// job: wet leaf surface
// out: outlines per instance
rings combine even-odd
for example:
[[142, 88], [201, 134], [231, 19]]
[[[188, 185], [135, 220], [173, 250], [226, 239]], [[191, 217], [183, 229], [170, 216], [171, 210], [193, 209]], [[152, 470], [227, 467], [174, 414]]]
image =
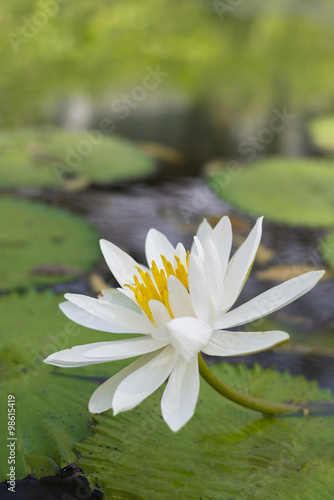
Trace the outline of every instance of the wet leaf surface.
[[125, 140], [109, 136], [103, 136], [101, 132], [96, 130], [75, 132], [49, 127], [44, 129], [20, 128], [12, 130], [2, 131], [0, 135], [0, 188], [10, 188], [14, 189], [25, 188], [51, 188], [59, 190], [74, 191], [85, 189], [91, 184], [110, 184], [116, 181], [134, 179], [150, 174], [154, 168], [154, 162], [131, 143]]
[[5, 215], [1, 222], [1, 229], [7, 235], [0, 243], [0, 290], [7, 290], [63, 282], [85, 274], [88, 269], [102, 257], [98, 245], [98, 235], [94, 227], [79, 217], [68, 213], [62, 210], [39, 203], [30, 202], [7, 197], [0, 197], [0, 211]]
[[333, 160], [298, 158], [264, 158], [245, 167], [233, 178], [233, 182], [222, 182], [224, 172], [223, 168], [209, 177], [209, 184], [216, 194], [236, 207], [246, 212], [259, 216], [263, 215], [270, 220], [292, 225], [300, 225], [318, 228], [334, 226], [334, 202], [332, 194], [334, 187], [334, 164]]
[[[16, 477], [21, 478], [33, 473], [39, 477], [55, 473], [56, 469], [76, 460], [77, 456], [73, 443], [90, 435], [90, 415], [88, 411], [88, 401], [96, 386], [92, 379], [98, 376], [109, 377], [124, 366], [124, 361], [74, 369], [59, 369], [43, 363], [43, 359], [52, 353], [75, 345], [119, 338], [116, 334], [107, 334], [81, 327], [70, 321], [59, 311], [58, 304], [63, 301], [62, 297], [54, 297], [51, 292], [41, 293], [31, 291], [23, 296], [9, 295], [0, 298], [0, 336], [1, 340], [0, 355], [1, 362], [0, 369], [1, 374], [0, 393], [3, 410], [7, 409], [7, 397], [12, 394], [15, 398], [17, 444], [16, 449], [17, 460], [16, 467]], [[2, 411], [0, 417], [0, 426], [5, 434], [7, 427], [7, 411]], [[8, 451], [5, 446], [0, 448], [0, 462], [7, 465]], [[2, 466], [0, 480], [4, 480], [8, 471]]]
[[[146, 500], [178, 498], [190, 500], [217, 498], [227, 500], [237, 499], [252, 500], [261, 497], [271, 500], [276, 500], [278, 490], [280, 500], [290, 499], [293, 491], [298, 493], [292, 497], [297, 500], [324, 498], [330, 500], [333, 483], [333, 416], [265, 418], [258, 413], [245, 409], [227, 401], [202, 382], [200, 398], [194, 416], [188, 424], [176, 434], [172, 433], [160, 416], [160, 390], [135, 409], [115, 417], [109, 413], [95, 417], [93, 428], [94, 436], [77, 445], [81, 455], [79, 463], [93, 483], [97, 478], [107, 499], [122, 498], [121, 491], [137, 495]], [[275, 400], [296, 401], [331, 399], [330, 392], [319, 390], [315, 382], [308, 382], [302, 377], [292, 377], [286, 373], [280, 373], [270, 370], [263, 370], [256, 366], [249, 371], [243, 365], [233, 366], [223, 363], [212, 367], [217, 376], [234, 387], [257, 396]]]

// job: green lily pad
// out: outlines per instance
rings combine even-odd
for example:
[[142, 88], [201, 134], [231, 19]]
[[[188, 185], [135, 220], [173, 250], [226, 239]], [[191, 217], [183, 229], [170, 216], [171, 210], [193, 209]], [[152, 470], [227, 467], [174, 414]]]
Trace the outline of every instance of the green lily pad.
[[288, 224], [318, 227], [327, 227], [334, 224], [334, 161], [293, 158], [286, 159], [274, 158], [259, 160], [248, 166], [233, 173], [233, 177], [223, 169], [219, 170], [210, 176], [209, 184], [216, 194], [236, 207], [246, 212], [256, 215], [262, 215], [271, 220]]
[[319, 247], [319, 251], [321, 255], [325, 262], [329, 265], [330, 269], [334, 270], [334, 232], [330, 232], [329, 234], [325, 236], [323, 240], [320, 243]]
[[[61, 300], [48, 292], [38, 294], [30, 290], [25, 296], [9, 295], [0, 298], [0, 345], [1, 373], [0, 394], [4, 410], [0, 416], [1, 429], [7, 438], [7, 417], [6, 412], [8, 395], [15, 395], [16, 423], [16, 478], [35, 473], [38, 477], [54, 473], [56, 468], [72, 462], [78, 463], [93, 483], [97, 481], [104, 490], [107, 499], [155, 499], [184, 498], [188, 500], [201, 498], [236, 498], [255, 499], [259, 493], [264, 493], [266, 498], [276, 500], [272, 492], [279, 490], [283, 500], [296, 484], [300, 490], [300, 499], [313, 499], [307, 492], [317, 491], [320, 498], [329, 499], [327, 493], [333, 489], [332, 417], [297, 417], [263, 418], [260, 414], [237, 406], [224, 399], [202, 381], [199, 401], [194, 418], [177, 434], [173, 434], [161, 419], [159, 406], [161, 391], [156, 392], [135, 410], [113, 417], [111, 412], [93, 419], [93, 428], [87, 406], [90, 395], [97, 386], [92, 380], [97, 377], [105, 378], [112, 375], [128, 364], [128, 360], [71, 369], [55, 368], [42, 363], [42, 359], [52, 352], [75, 345], [98, 341], [120, 339], [119, 335], [93, 331], [79, 326], [67, 319], [56, 307]], [[249, 371], [243, 366], [230, 366], [224, 363], [213, 367], [217, 375], [237, 389], [274, 400], [326, 400], [331, 398], [329, 391], [319, 390], [315, 382], [306, 382], [303, 377], [295, 377], [256, 367]], [[1, 463], [7, 464], [9, 450], [3, 446], [0, 451]], [[0, 480], [4, 480], [8, 471], [4, 466]]]
[[320, 148], [332, 152], [334, 151], [334, 116], [322, 116], [324, 117], [319, 117], [312, 120], [309, 125], [309, 131], [314, 143]]
[[[96, 417], [93, 429], [95, 435], [77, 445], [80, 455], [79, 466], [83, 468], [93, 485], [97, 480], [107, 499], [152, 499], [167, 500], [171, 498], [194, 499], [254, 500], [260, 498], [271, 500], [283, 500], [292, 498], [302, 500], [330, 499], [334, 486], [333, 443], [334, 438], [333, 417], [264, 417], [258, 413], [238, 406], [223, 398], [202, 380], [200, 397], [194, 417], [175, 435], [160, 418], [160, 391], [156, 392], [136, 409], [114, 417], [109, 413]], [[238, 389], [256, 396], [279, 401], [286, 400], [298, 401], [331, 399], [330, 391], [319, 390], [315, 382], [308, 382], [302, 377], [293, 377], [286, 373], [278, 373], [272, 370], [262, 370], [257, 366], [248, 371], [243, 365], [232, 366], [223, 363], [213, 367], [213, 371], [225, 382]]]
[[[55, 473], [56, 467], [63, 467], [78, 458], [73, 444], [91, 434], [88, 401], [96, 386], [89, 378], [99, 376], [111, 376], [128, 362], [123, 361], [72, 369], [59, 369], [43, 363], [43, 359], [51, 353], [80, 344], [100, 341], [120, 339], [118, 335], [102, 333], [82, 327], [68, 320], [59, 310], [58, 305], [62, 298], [53, 296], [50, 292], [38, 293], [31, 291], [24, 296], [8, 295], [0, 298], [0, 372], [1, 376], [0, 391], [2, 406], [0, 417], [0, 426], [4, 441], [8, 437], [16, 437], [16, 475], [18, 479], [35, 473], [38, 477]], [[7, 399], [9, 395], [15, 396], [16, 423], [15, 436], [10, 436], [7, 432]], [[0, 452], [0, 460], [3, 465], [7, 464], [9, 449], [2, 445]], [[2, 468], [0, 482], [6, 479], [9, 465]]]
[[105, 136], [99, 131], [91, 131], [71, 132], [55, 129], [27, 129], [6, 130], [0, 133], [0, 188], [24, 188], [28, 187], [66, 189], [81, 189], [90, 184], [108, 184], [113, 182], [136, 178], [151, 173], [153, 169], [153, 162], [131, 143], [119, 138]]
[[0, 289], [20, 288], [35, 285], [53, 284], [70, 280], [81, 275], [100, 259], [100, 253], [98, 245], [98, 235], [94, 227], [79, 217], [58, 209], [41, 204], [9, 198], [0, 198], [0, 211], [3, 215], [0, 227]]

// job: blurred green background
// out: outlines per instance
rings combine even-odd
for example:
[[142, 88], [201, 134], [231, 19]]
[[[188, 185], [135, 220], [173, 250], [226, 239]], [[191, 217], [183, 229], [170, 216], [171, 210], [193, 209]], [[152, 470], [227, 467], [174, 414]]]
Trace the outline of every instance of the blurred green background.
[[[265, 215], [263, 239], [251, 275], [240, 298], [242, 302], [288, 279], [314, 269], [326, 269], [326, 276], [308, 295], [249, 329], [282, 329], [290, 333], [292, 342], [271, 352], [247, 357], [246, 362], [317, 380], [321, 387], [334, 390], [334, 320], [333, 297], [334, 269], [334, 5], [333, 1], [281, 0], [168, 0], [81, 0], [12, 0], [1, 5], [0, 74], [0, 278], [1, 398], [12, 392], [18, 395], [19, 480], [29, 474], [50, 475], [78, 458], [78, 449], [82, 450], [81, 464], [88, 473], [92, 490], [100, 480], [107, 498], [132, 498], [138, 492], [135, 480], [127, 492], [120, 489], [128, 483], [128, 469], [146, 481], [142, 489], [161, 487], [160, 498], [196, 498], [201, 486], [182, 489], [189, 472], [168, 462], [160, 466], [168, 471], [171, 495], [160, 482], [154, 462], [148, 483], [139, 468], [142, 460], [123, 442], [126, 467], [112, 458], [106, 440], [122, 442], [123, 415], [116, 420], [110, 414], [92, 420], [85, 405], [97, 383], [116, 372], [125, 362], [62, 372], [41, 362], [49, 353], [78, 344], [111, 339], [110, 335], [73, 326], [56, 308], [66, 291], [96, 296], [102, 288], [117, 285], [103, 261], [98, 244], [99, 237], [109, 239], [143, 263], [145, 235], [151, 226], [165, 233], [174, 244], [181, 240], [189, 249], [198, 224], [205, 216], [213, 225], [226, 213], [232, 218], [234, 250], [245, 240], [257, 216]], [[202, 468], [191, 461], [199, 453], [192, 448], [202, 417], [183, 435], [191, 456], [189, 470], [197, 466], [198, 484], [212, 484], [205, 470], [214, 470], [216, 494], [226, 491], [225, 472], [229, 479], [226, 499], [241, 498], [256, 459], [258, 476], [274, 481], [268, 471], [279, 465], [283, 427], [286, 443], [295, 438], [295, 422], [289, 420], [287, 425], [236, 412], [245, 424], [241, 432], [231, 407], [229, 432], [212, 430], [208, 447], [219, 444], [217, 457], [204, 456]], [[282, 500], [292, 497], [288, 480], [294, 485], [301, 468], [307, 481], [299, 480], [303, 498], [321, 485], [323, 499], [330, 489], [333, 467], [330, 426], [300, 420], [306, 443], [289, 469], [275, 477], [276, 488], [265, 489], [268, 500], [282, 490]], [[318, 389], [315, 383], [260, 369], [230, 366], [217, 369], [261, 397], [268, 377], [273, 381], [273, 399], [283, 399], [282, 382], [287, 379], [290, 392], [296, 399], [329, 399], [331, 394]], [[220, 443], [240, 444], [228, 467], [221, 458]], [[139, 429], [135, 410], [127, 422], [130, 436]], [[249, 463], [244, 470], [244, 443], [252, 433]], [[156, 450], [155, 434], [143, 435], [141, 442]], [[247, 499], [257, 498], [262, 489], [250, 484]], [[97, 448], [101, 433], [105, 449], [97, 461]], [[267, 455], [256, 444], [260, 433]], [[0, 450], [0, 458], [6, 460], [5, 449]], [[8, 424], [1, 414], [1, 428]], [[310, 452], [305, 465], [305, 446]], [[218, 409], [216, 418], [223, 425]]]
[[[127, 1], [83, 0], [79, 5], [69, 0], [30, 1], [14, 0], [0, 7], [0, 21], [3, 35], [0, 47], [2, 66], [0, 78], [0, 123], [2, 127], [51, 123], [71, 128], [98, 127], [101, 118], [112, 117], [116, 127], [114, 132], [139, 140], [156, 141], [186, 151], [199, 164], [199, 160], [217, 154], [237, 153], [239, 143], [252, 132], [263, 126], [275, 107], [286, 109], [297, 116], [291, 127], [294, 131], [295, 144], [290, 144], [284, 133], [267, 147], [272, 150], [304, 154], [311, 146], [304, 141], [308, 122], [314, 117], [333, 112], [333, 35], [334, 4], [329, 0], [314, 2], [280, 0], [247, 2], [240, 0], [186, 0], [182, 2], [157, 0]], [[144, 99], [138, 91], [126, 120], [115, 100], [131, 94], [137, 86], [141, 86], [149, 68], [155, 70], [158, 66], [165, 75], [154, 89], [148, 90]]]

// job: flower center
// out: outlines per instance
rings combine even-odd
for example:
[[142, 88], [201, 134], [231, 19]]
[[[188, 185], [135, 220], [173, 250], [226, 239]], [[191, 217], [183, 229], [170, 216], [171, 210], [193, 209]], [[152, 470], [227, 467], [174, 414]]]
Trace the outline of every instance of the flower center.
[[164, 267], [159, 270], [154, 260], [152, 261], [151, 274], [149, 272], [145, 272], [138, 267], [136, 267], [143, 282], [139, 281], [138, 277], [134, 274], [134, 285], [124, 285], [132, 290], [138, 304], [145, 312], [151, 321], [154, 322], [153, 316], [149, 306], [149, 301], [153, 300], [157, 300], [163, 303], [169, 312], [172, 318], [174, 318], [169, 303], [167, 281], [168, 277], [172, 275], [176, 277], [184, 286], [188, 291], [188, 274], [189, 252], [187, 252], [186, 261], [186, 266], [182, 264], [179, 258], [175, 254], [175, 263], [174, 265], [167, 260], [165, 256], [161, 255], [162, 262]]

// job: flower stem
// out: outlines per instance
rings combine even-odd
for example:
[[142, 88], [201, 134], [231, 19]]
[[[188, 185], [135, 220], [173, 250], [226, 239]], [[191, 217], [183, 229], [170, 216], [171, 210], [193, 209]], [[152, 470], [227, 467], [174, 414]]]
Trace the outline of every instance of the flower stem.
[[305, 407], [289, 404], [273, 402], [246, 395], [228, 386], [218, 379], [211, 371], [203, 359], [201, 354], [199, 353], [198, 357], [199, 367], [199, 372], [207, 383], [220, 394], [224, 396], [228, 399], [243, 406], [268, 415], [272, 415], [292, 413], [305, 413]]

